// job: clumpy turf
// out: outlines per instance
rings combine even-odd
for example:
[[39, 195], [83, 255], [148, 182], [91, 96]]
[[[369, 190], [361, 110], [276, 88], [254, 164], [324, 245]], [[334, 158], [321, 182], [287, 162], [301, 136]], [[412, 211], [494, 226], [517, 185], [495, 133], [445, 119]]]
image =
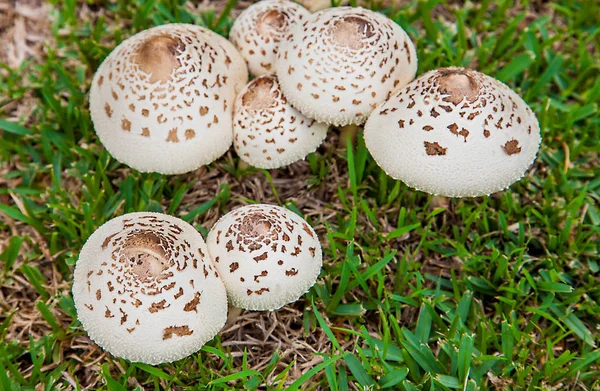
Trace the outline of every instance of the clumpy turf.
[[[467, 3], [437, 0], [404, 2], [398, 7], [372, 0], [370, 6], [387, 14], [407, 30], [419, 50], [419, 74], [438, 66], [469, 66], [496, 77], [519, 92], [540, 118], [544, 143], [537, 161], [525, 178], [502, 193], [474, 199], [446, 200], [419, 193], [385, 176], [368, 154], [360, 137], [348, 150], [338, 148], [337, 132], [331, 132], [325, 144], [305, 161], [284, 169], [268, 171], [244, 167], [232, 151], [209, 166], [182, 176], [143, 175], [116, 162], [97, 142], [87, 108], [87, 90], [96, 67], [119, 41], [145, 28], [170, 22], [198, 23], [226, 36], [232, 17], [248, 2], [216, 2], [217, 11], [203, 10], [179, 0], [71, 2], [54, 1], [43, 57], [29, 59], [16, 68], [0, 66], [0, 389], [53, 389], [98, 388], [111, 390], [167, 388], [176, 389], [391, 389], [588, 390], [600, 388], [600, 283], [599, 243], [600, 231], [600, 119], [597, 113], [600, 100], [600, 9], [596, 0], [564, 2], [489, 0]], [[234, 314], [226, 329], [198, 353], [174, 363], [154, 367], [113, 358], [92, 344], [78, 324], [70, 291], [73, 267], [83, 242], [102, 222], [122, 213], [145, 210], [171, 213], [195, 225], [204, 235], [219, 216], [237, 206], [255, 201], [284, 205], [302, 214], [315, 228], [324, 245], [324, 269], [316, 285], [301, 300], [278, 311]]]

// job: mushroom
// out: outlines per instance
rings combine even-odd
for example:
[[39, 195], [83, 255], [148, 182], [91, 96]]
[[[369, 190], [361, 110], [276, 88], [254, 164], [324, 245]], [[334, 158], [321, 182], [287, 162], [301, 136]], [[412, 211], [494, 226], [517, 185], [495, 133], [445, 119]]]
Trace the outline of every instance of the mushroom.
[[252, 5], [246, 9], [236, 18], [229, 34], [229, 38], [247, 62], [250, 72], [255, 76], [273, 73], [273, 66], [278, 50], [280, 40], [285, 36], [291, 26], [300, 22], [311, 13], [299, 4], [285, 0], [263, 0]]
[[173, 174], [187, 172], [213, 161], [228, 150], [232, 142], [232, 122], [233, 104], [237, 93], [248, 81], [247, 69], [243, 59], [230, 42], [209, 30], [198, 26], [182, 24], [170, 24], [149, 29], [130, 37], [113, 50], [100, 66], [95, 74], [90, 91], [90, 111], [96, 132], [107, 150], [118, 160], [140, 171]]
[[313, 14], [303, 22], [292, 27], [285, 40], [281, 42], [275, 68], [283, 93], [294, 107], [308, 117], [324, 123], [338, 126], [362, 124], [377, 105], [389, 98], [392, 92], [414, 79], [417, 67], [417, 59], [414, 45], [402, 28], [381, 14], [361, 8], [341, 7], [327, 9]]
[[238, 208], [222, 217], [209, 232], [207, 243], [210, 255], [225, 285], [230, 302], [234, 306], [250, 310], [274, 310], [296, 300], [314, 284], [320, 272], [322, 261], [321, 245], [315, 231], [301, 217], [282, 207], [263, 204], [257, 204]]
[[365, 125], [364, 135], [367, 148], [380, 167], [391, 177], [401, 180], [411, 187], [433, 194], [455, 197], [488, 195], [506, 188], [522, 177], [535, 158], [541, 141], [540, 130], [536, 116], [524, 101], [506, 85], [488, 76], [473, 70], [453, 67], [434, 70], [423, 75], [398, 92], [375, 110]]
[[175, 361], [195, 352], [216, 335], [225, 323], [227, 316], [227, 301], [225, 288], [209, 257], [206, 245], [201, 235], [189, 224], [177, 218], [159, 213], [142, 212], [126, 214], [108, 221], [92, 234], [82, 248], [74, 273], [73, 296], [79, 319], [92, 340], [113, 355], [132, 361], [153, 364]]
[[275, 75], [258, 77], [248, 84], [244, 90], [240, 93], [236, 101], [234, 119], [234, 146], [241, 159], [256, 167], [271, 169], [285, 166], [305, 158], [309, 153], [314, 152], [324, 139], [327, 132], [328, 126], [307, 118], [291, 106], [281, 92]]

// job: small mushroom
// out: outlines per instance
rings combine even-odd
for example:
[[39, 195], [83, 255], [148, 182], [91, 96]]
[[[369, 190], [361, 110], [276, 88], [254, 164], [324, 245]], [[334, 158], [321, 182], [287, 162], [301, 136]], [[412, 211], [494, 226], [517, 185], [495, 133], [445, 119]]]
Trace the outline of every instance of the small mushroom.
[[477, 71], [461, 68], [443, 68], [426, 73], [399, 91], [386, 102], [379, 106], [366, 123], [364, 134], [366, 145], [373, 157], [384, 171], [393, 178], [401, 180], [411, 187], [433, 194], [455, 197], [488, 195], [506, 188], [521, 178], [535, 159], [541, 140], [539, 124], [535, 115], [522, 98], [504, 84]]
[[207, 240], [210, 255], [226, 287], [229, 299], [233, 306], [251, 310], [274, 310], [296, 300], [314, 284], [320, 272], [322, 261], [321, 245], [315, 231], [301, 217], [282, 207], [262, 204], [256, 204], [242, 207], [234, 210], [221, 218], [210, 231]]
[[213, 161], [228, 150], [232, 142], [232, 115], [235, 96], [248, 81], [247, 68], [243, 59], [230, 42], [209, 30], [198, 26], [182, 24], [170, 24], [149, 29], [132, 36], [115, 48], [99, 67], [94, 77], [90, 92], [90, 110], [95, 130], [107, 150], [118, 160], [140, 171], [173, 174], [187, 172]]
[[243, 11], [236, 19], [230, 31], [229, 38], [247, 62], [250, 72], [255, 76], [274, 73], [274, 64], [280, 41], [285, 36], [292, 25], [299, 23], [305, 18], [309, 16], [310, 12], [298, 4], [288, 0], [263, 0], [252, 5]]
[[153, 364], [175, 361], [194, 353], [215, 336], [225, 323], [227, 316], [227, 301], [225, 288], [209, 257], [206, 245], [201, 235], [189, 224], [177, 218], [159, 213], [141, 212], [126, 214], [113, 219], [103, 225], [90, 236], [82, 249], [74, 271], [73, 296], [79, 319], [92, 340], [113, 355], [132, 361]]
[[275, 68], [283, 92], [291, 104], [306, 116], [327, 124], [339, 126], [364, 123], [374, 108], [389, 97], [392, 92], [405, 85], [414, 78], [417, 67], [417, 59], [414, 44], [401, 27], [381, 14], [361, 8], [341, 7], [327, 9], [311, 15], [302, 23], [292, 26], [285, 40], [281, 41]]
[[307, 118], [291, 106], [281, 92], [276, 76], [262, 76], [253, 80], [240, 94], [236, 100], [234, 120], [234, 146], [241, 159], [256, 167], [271, 169], [285, 166], [305, 158], [309, 153], [314, 152], [324, 139], [327, 132], [328, 126], [311, 119]]

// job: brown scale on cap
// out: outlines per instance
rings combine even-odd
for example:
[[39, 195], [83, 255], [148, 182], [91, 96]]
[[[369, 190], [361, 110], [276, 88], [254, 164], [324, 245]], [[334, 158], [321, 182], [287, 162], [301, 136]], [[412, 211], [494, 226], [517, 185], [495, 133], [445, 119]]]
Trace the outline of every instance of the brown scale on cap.
[[279, 98], [280, 94], [274, 88], [274, 81], [269, 78], [257, 78], [249, 84], [246, 92], [242, 97], [242, 104], [247, 108], [251, 110], [258, 111], [273, 107], [276, 105], [275, 100]]
[[240, 225], [240, 233], [246, 237], [254, 238], [268, 235], [273, 224], [269, 221], [269, 217], [263, 214], [259, 213], [255, 213], [244, 217]]
[[189, 326], [185, 325], [183, 326], [170, 326], [164, 329], [163, 331], [163, 335], [162, 339], [165, 340], [172, 338], [173, 335], [181, 337], [184, 336], [188, 336], [193, 334], [193, 331], [189, 329]]
[[195, 292], [194, 297], [192, 300], [185, 304], [184, 309], [184, 311], [188, 312], [193, 311], [197, 313], [198, 312], [197, 308], [200, 303], [201, 293], [199, 292]]
[[447, 148], [443, 148], [438, 142], [429, 142], [425, 141], [424, 144], [427, 155], [434, 156], [445, 155], [446, 153]]
[[185, 45], [180, 39], [170, 36], [159, 35], [150, 37], [143, 42], [138, 49], [136, 54], [131, 60], [138, 65], [141, 70], [151, 75], [149, 82], [154, 83], [158, 81], [163, 83], [169, 80], [173, 71], [177, 69], [181, 66], [181, 62], [177, 58], [179, 54], [183, 51]]
[[165, 249], [167, 245], [165, 239], [151, 231], [147, 230], [141, 230], [130, 236], [123, 242], [122, 254], [132, 262], [132, 270], [138, 279], [143, 280], [155, 279], [159, 277], [168, 265], [167, 256]]
[[258, 18], [258, 22], [256, 26], [257, 31], [261, 36], [272, 35], [276, 36], [278, 35], [287, 28], [289, 15], [288, 17], [287, 12], [280, 10], [273, 9], [262, 13]]
[[358, 50], [364, 47], [364, 39], [369, 39], [375, 35], [374, 29], [372, 24], [364, 18], [356, 16], [352, 16], [348, 17], [345, 17], [340, 20], [335, 22], [332, 35], [332, 42], [340, 46], [344, 46], [354, 50]]
[[474, 102], [479, 96], [479, 85], [469, 70], [463, 69], [450, 68], [439, 71], [435, 83], [437, 86], [440, 93], [448, 96], [445, 97], [441, 100], [457, 105], [466, 99], [470, 102]]
[[521, 147], [519, 147], [519, 141], [514, 139], [511, 140], [506, 142], [503, 148], [506, 153], [506, 154], [511, 155], [517, 154], [521, 152]]

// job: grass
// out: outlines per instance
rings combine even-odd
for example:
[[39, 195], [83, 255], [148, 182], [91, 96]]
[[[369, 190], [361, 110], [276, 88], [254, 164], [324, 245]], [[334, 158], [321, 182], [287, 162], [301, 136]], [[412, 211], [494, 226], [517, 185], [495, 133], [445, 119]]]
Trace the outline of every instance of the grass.
[[[43, 60], [30, 59], [15, 69], [0, 65], [0, 389], [200, 389], [449, 390], [600, 390], [600, 174], [600, 19], [600, 7], [595, 0], [564, 2], [489, 0], [466, 3], [447, 0], [408, 1], [393, 7], [370, 2], [405, 28], [414, 40], [419, 52], [419, 74], [437, 66], [470, 66], [496, 77], [519, 92], [539, 116], [544, 140], [538, 159], [526, 177], [506, 191], [487, 197], [444, 201], [413, 190], [385, 176], [366, 151], [362, 138], [345, 150], [338, 148], [337, 132], [331, 132], [325, 144], [307, 159], [286, 169], [267, 171], [241, 167], [233, 152], [197, 172], [178, 176], [142, 174], [118, 163], [98, 144], [87, 109], [87, 90], [96, 67], [119, 41], [147, 27], [172, 22], [197, 23], [226, 36], [237, 2], [229, 0], [223, 12], [199, 11], [179, 0], [53, 1], [51, 26]], [[198, 353], [177, 362], [154, 367], [113, 358], [91, 343], [78, 323], [70, 291], [73, 268], [84, 240], [102, 223], [121, 213], [144, 210], [172, 213], [195, 225], [204, 235], [220, 214], [251, 201], [279, 203], [303, 214], [318, 232], [324, 246], [325, 267], [318, 282], [303, 299], [274, 313], [243, 313]], [[25, 114], [14, 109], [28, 101], [34, 106]]]

